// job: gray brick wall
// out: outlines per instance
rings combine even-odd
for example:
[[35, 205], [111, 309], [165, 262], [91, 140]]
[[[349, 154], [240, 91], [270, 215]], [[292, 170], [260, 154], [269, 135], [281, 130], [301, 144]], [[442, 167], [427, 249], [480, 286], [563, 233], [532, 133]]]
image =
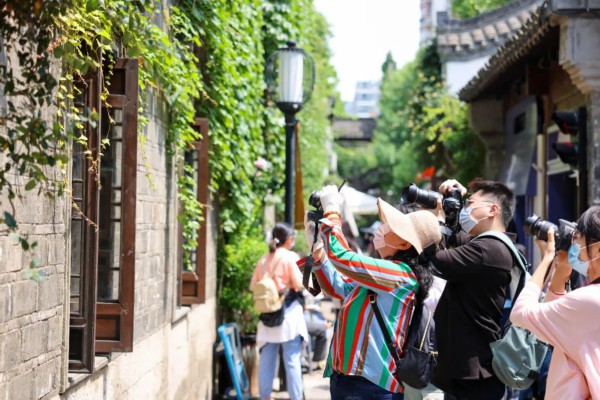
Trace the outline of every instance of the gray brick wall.
[[[38, 242], [35, 251], [25, 252], [7, 234], [0, 234], [0, 400], [27, 399], [80, 399], [117, 398], [121, 399], [160, 398], [180, 399], [207, 398], [211, 392], [212, 346], [216, 339], [216, 264], [215, 255], [216, 231], [214, 210], [209, 217], [209, 244], [206, 304], [177, 310], [177, 234], [175, 168], [170, 164], [166, 147], [167, 113], [164, 101], [151, 94], [148, 98], [149, 125], [144, 130], [147, 142], [138, 149], [134, 350], [130, 353], [114, 353], [107, 365], [90, 376], [73, 376], [79, 383], [71, 385], [66, 381], [68, 317], [65, 313], [69, 299], [69, 255], [67, 251], [70, 202], [65, 198], [54, 201], [23, 190], [24, 198], [15, 203], [21, 233]], [[44, 278], [38, 282], [27, 277], [25, 272], [33, 258], [39, 261]], [[11, 181], [22, 187], [27, 181], [24, 177], [10, 175]], [[4, 211], [7, 204], [5, 193], [0, 193], [0, 212]], [[174, 321], [174, 311], [183, 316]]]

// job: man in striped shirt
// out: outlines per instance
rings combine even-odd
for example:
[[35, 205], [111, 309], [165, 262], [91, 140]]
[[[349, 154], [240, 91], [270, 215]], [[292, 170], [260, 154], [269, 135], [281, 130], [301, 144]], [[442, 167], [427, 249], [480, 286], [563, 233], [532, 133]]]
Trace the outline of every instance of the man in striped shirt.
[[[322, 244], [313, 254], [316, 260], [312, 270], [324, 293], [342, 300], [324, 376], [331, 377], [330, 388], [332, 400], [345, 399], [401, 399], [402, 385], [392, 374], [395, 368], [394, 361], [385, 342], [384, 335], [375, 317], [373, 306], [378, 306], [385, 319], [386, 326], [398, 349], [402, 349], [415, 301], [426, 296], [427, 285], [431, 283], [431, 274], [419, 265], [417, 259], [426, 247], [438, 247], [441, 237], [438, 220], [430, 211], [420, 211], [405, 215], [381, 199], [378, 200], [380, 218], [383, 223], [375, 234], [374, 244], [383, 259], [378, 259], [357, 254], [350, 249], [341, 229], [340, 205], [342, 200], [335, 186], [330, 184], [321, 190], [321, 202], [324, 212], [320, 237]], [[375, 305], [369, 302], [369, 292], [376, 293], [377, 301]], [[305, 260], [301, 260], [298, 265], [303, 269]], [[418, 285], [422, 278], [425, 286]]]

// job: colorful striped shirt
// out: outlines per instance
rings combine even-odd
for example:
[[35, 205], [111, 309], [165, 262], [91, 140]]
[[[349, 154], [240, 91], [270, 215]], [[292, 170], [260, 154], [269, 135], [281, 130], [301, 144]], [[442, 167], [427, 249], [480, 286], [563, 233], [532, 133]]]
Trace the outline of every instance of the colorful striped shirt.
[[[346, 375], [361, 376], [391, 392], [403, 392], [402, 384], [391, 375], [396, 366], [386, 344], [382, 331], [369, 301], [369, 289], [377, 293], [377, 304], [385, 320], [388, 330], [396, 342], [398, 348], [402, 348], [408, 328], [418, 286], [416, 277], [408, 265], [360, 255], [350, 249], [341, 231], [341, 221], [334, 216], [322, 220], [321, 234], [327, 256], [322, 263], [313, 265], [313, 270], [323, 292], [343, 301], [338, 315], [324, 376], [329, 377], [334, 371]], [[298, 263], [302, 271], [306, 259], [302, 259]]]

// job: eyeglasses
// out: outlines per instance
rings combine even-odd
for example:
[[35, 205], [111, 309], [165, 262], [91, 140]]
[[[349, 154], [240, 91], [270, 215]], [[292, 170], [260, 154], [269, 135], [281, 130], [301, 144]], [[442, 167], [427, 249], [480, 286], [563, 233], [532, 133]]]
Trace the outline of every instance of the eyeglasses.
[[468, 205], [466, 206], [470, 206], [474, 203], [481, 202], [492, 204], [496, 204], [496, 202], [494, 201], [484, 199], [476, 200], [469, 198], [468, 198], [465, 203]]

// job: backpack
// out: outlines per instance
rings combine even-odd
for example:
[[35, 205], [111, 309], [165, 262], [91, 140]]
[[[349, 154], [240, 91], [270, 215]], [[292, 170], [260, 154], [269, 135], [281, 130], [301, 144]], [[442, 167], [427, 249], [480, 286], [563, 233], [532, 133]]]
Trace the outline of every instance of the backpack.
[[[278, 259], [273, 271], [266, 270], [263, 275], [262, 278], [255, 283], [253, 291], [253, 300], [256, 311], [260, 313], [272, 313], [281, 309], [285, 298], [285, 294], [280, 295], [273, 277], [281, 263]], [[262, 261], [262, 266], [264, 270], [266, 259], [265, 256]]]
[[369, 291], [369, 300], [372, 305], [377, 320], [381, 328], [389, 350], [395, 363], [396, 367], [393, 373], [395, 378], [413, 388], [418, 389], [424, 388], [429, 384], [434, 366], [437, 364], [437, 347], [433, 314], [426, 305], [423, 303], [414, 307], [402, 353], [399, 355], [398, 349], [387, 328], [382, 316], [379, 308], [376, 303], [376, 295], [374, 291]]
[[[542, 365], [550, 345], [540, 341], [533, 333], [525, 329], [512, 325], [508, 318], [503, 329], [502, 338], [489, 344], [493, 355], [492, 362], [492, 368], [499, 379], [509, 387], [522, 390], [528, 388], [539, 376]], [[511, 273], [511, 281], [509, 294], [514, 293], [510, 306], [510, 310], [529, 277], [526, 259], [516, 248], [512, 242], [503, 232], [488, 231], [476, 237], [493, 237], [501, 241], [508, 247], [512, 254], [514, 264]]]

